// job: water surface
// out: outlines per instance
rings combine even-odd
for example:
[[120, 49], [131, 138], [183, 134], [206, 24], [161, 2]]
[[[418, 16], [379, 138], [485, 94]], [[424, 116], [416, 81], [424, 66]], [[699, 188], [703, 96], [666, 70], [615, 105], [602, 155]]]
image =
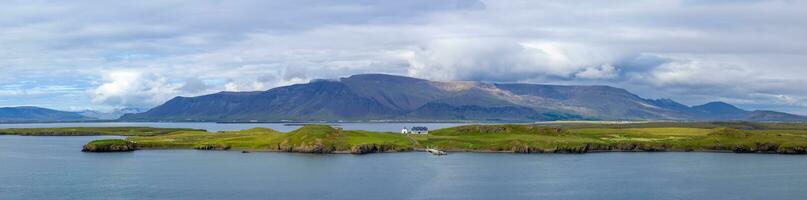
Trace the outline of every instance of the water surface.
[[235, 151], [145, 150], [127, 153], [81, 153], [79, 147], [88, 141], [102, 137], [58, 137], [0, 136], [0, 200], [31, 199], [278, 199], [807, 199], [807, 193], [804, 189], [807, 185], [807, 156], [717, 153], [596, 153], [577, 155], [551, 154], [461, 153], [437, 157], [418, 152], [359, 155], [320, 155], [289, 153], [255, 153], [243, 154]]

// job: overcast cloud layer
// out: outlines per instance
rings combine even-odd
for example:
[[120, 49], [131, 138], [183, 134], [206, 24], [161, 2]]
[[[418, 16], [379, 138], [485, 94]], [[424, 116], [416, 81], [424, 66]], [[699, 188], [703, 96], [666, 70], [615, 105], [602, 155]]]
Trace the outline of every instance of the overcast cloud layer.
[[807, 1], [801, 1], [487, 1], [455, 0], [371, 1], [265, 0], [247, 1], [100, 1], [10, 1], [0, 8], [0, 106], [32, 105], [71, 110], [134, 107], [149, 108], [177, 95], [190, 96], [216, 92], [261, 90], [321, 78], [336, 78], [361, 73], [387, 73], [439, 80], [464, 80], [561, 84], [602, 84], [625, 88], [644, 97], [673, 99], [691, 105], [717, 101], [733, 103], [747, 109], [768, 109], [807, 114]]

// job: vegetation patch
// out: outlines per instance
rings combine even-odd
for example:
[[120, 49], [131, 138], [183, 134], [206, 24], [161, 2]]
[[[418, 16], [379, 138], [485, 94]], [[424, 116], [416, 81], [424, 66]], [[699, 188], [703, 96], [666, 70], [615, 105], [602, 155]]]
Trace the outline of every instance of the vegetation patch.
[[194, 149], [201, 150], [229, 150], [231, 147], [227, 145], [219, 144], [199, 144], [194, 146]]
[[339, 152], [360, 154], [378, 152], [407, 151], [413, 150], [413, 144], [403, 135], [395, 133], [383, 133], [363, 131], [346, 131], [324, 125], [307, 125], [291, 132], [285, 133], [266, 128], [258, 128], [236, 131], [213, 133], [198, 131], [183, 131], [157, 136], [147, 136], [129, 137], [128, 139], [138, 142], [139, 146], [143, 148], [190, 148], [208, 150], [225, 150], [229, 149], [275, 151], [314, 153], [335, 153]]
[[133, 151], [137, 149], [136, 143], [130, 141], [119, 139], [105, 139], [103, 140], [98, 140], [92, 141], [85, 145], [83, 147], [82, 151], [87, 152], [120, 152]]

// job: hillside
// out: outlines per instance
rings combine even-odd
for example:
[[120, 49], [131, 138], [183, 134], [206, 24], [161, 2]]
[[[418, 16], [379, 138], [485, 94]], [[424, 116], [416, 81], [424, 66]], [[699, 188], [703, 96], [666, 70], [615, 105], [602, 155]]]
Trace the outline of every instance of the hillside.
[[202, 131], [182, 131], [160, 136], [149, 136], [129, 137], [128, 140], [135, 141], [140, 148], [191, 148], [203, 150], [217, 150], [240, 149], [268, 151], [300, 152], [311, 153], [355, 153], [360, 154], [378, 152], [401, 151], [411, 151], [413, 146], [404, 135], [395, 133], [380, 133], [364, 131], [347, 131], [323, 125], [308, 125], [284, 134], [271, 129], [258, 128], [236, 131], [213, 133]]
[[6, 107], [0, 108], [0, 123], [27, 122], [53, 122], [76, 121], [83, 121], [96, 120], [96, 118], [89, 117], [78, 114], [79, 113], [61, 111], [37, 107], [31, 107], [28, 106], [24, 107]]
[[645, 99], [624, 89], [607, 86], [589, 86], [495, 83], [460, 81], [441, 82], [408, 77], [378, 74], [361, 74], [335, 80], [317, 80], [309, 83], [286, 86], [258, 92], [223, 92], [196, 97], [177, 97], [144, 113], [123, 115], [120, 120], [127, 121], [218, 121], [223, 122], [262, 121], [339, 121], [395, 120], [442, 121], [538, 121], [589, 119], [594, 120], [659, 120], [708, 121], [712, 120], [805, 121], [805, 117], [783, 113], [776, 113], [768, 111], [746, 111], [729, 104], [717, 102], [692, 107], [667, 99]]

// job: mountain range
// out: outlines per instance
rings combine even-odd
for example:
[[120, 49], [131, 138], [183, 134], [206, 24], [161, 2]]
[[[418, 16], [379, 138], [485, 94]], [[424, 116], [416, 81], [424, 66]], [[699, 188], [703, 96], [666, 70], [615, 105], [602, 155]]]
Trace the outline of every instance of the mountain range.
[[23, 106], [21, 107], [4, 107], [0, 108], [0, 123], [10, 123], [33, 122], [66, 122], [85, 121], [96, 120], [98, 118], [88, 117], [75, 112], [60, 111], [51, 109], [28, 106]]
[[85, 110], [77, 112], [79, 114], [88, 117], [103, 120], [115, 120], [126, 114], [135, 113], [139, 113], [147, 111], [145, 110], [147, 109], [133, 108], [117, 108], [119, 109], [114, 109], [110, 111]]
[[380, 120], [405, 121], [514, 121], [583, 120], [665, 120], [688, 121], [729, 121], [733, 120], [754, 121], [807, 121], [807, 117], [772, 111], [748, 111], [723, 102], [714, 102], [691, 107], [668, 99], [645, 99], [624, 89], [607, 86], [589, 86], [475, 82], [469, 81], [433, 81], [409, 77], [380, 74], [361, 74], [335, 80], [314, 80], [308, 83], [274, 88], [266, 91], [244, 92], [223, 92], [195, 97], [176, 97], [143, 113], [127, 114], [121, 117], [121, 121], [207, 121], [230, 122], [265, 121], [357, 121]]

